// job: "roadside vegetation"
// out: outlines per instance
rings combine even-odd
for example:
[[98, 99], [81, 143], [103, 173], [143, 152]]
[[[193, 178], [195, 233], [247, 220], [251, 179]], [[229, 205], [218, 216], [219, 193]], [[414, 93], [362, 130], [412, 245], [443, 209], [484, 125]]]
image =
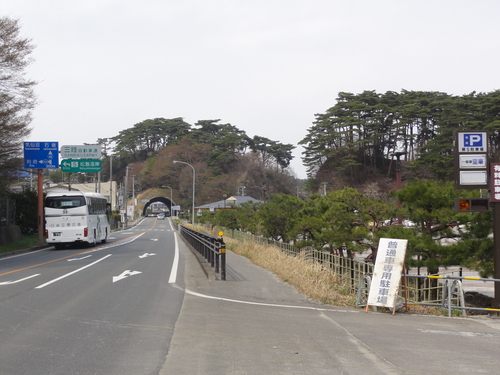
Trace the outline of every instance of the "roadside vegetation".
[[13, 251], [26, 249], [34, 247], [38, 245], [38, 235], [24, 235], [22, 240], [20, 241], [9, 244], [8, 245], [0, 246], [0, 254], [5, 253], [13, 252]]
[[[247, 258], [256, 265], [272, 272], [283, 281], [295, 287], [298, 292], [317, 302], [334, 306], [356, 308], [356, 294], [352, 292], [350, 286], [342, 282], [339, 277], [316, 262], [307, 259], [302, 255], [292, 257], [287, 255], [277, 247], [259, 244], [252, 242], [242, 242], [225, 236], [225, 242], [228, 250]], [[447, 316], [447, 311], [438, 307], [408, 305], [408, 313], [413, 314]], [[405, 313], [406, 309], [400, 309], [399, 313]], [[379, 308], [379, 311], [390, 310], [385, 308]], [[459, 312], [454, 312], [457, 317]]]
[[[277, 241], [291, 243], [298, 248], [310, 246], [320, 250], [333, 252], [348, 256], [367, 251], [372, 262], [377, 258], [379, 238], [393, 238], [408, 239], [406, 267], [426, 267], [430, 275], [438, 273], [440, 267], [457, 266], [475, 269], [485, 277], [491, 276], [493, 272], [493, 240], [490, 235], [493, 229], [491, 212], [477, 213], [462, 213], [454, 211], [454, 199], [477, 193], [454, 190], [452, 183], [422, 180], [406, 184], [401, 190], [394, 192], [383, 199], [365, 195], [352, 188], [346, 188], [329, 193], [325, 196], [314, 195], [305, 201], [290, 195], [273, 195], [267, 203], [248, 202], [236, 209], [220, 209], [213, 213], [207, 211], [198, 219], [216, 226], [250, 233]], [[401, 202], [401, 210], [397, 206], [396, 201]], [[397, 225], [400, 218], [403, 225]]]
[[305, 256], [301, 255], [294, 257], [289, 256], [276, 247], [247, 242], [242, 243], [236, 240], [229, 238], [225, 238], [225, 242], [228, 249], [239, 255], [245, 256], [255, 264], [272, 272], [277, 275], [280, 279], [292, 285], [301, 293], [318, 302], [339, 306], [350, 307], [354, 306], [356, 297], [349, 292], [349, 287], [341, 283], [339, 278], [324, 268], [318, 263], [307, 260]]
[[[245, 195], [259, 200], [234, 209], [217, 210], [216, 214], [208, 213], [198, 219], [235, 230], [239, 230], [302, 247], [309, 246], [334, 252], [345, 248], [345, 257], [368, 249], [372, 261], [376, 259], [379, 239], [384, 237], [408, 239], [407, 267], [426, 267], [429, 273], [436, 273], [440, 267], [457, 265], [478, 270], [482, 276], [491, 276], [493, 272], [492, 212], [476, 213], [454, 213], [454, 198], [479, 197], [480, 191], [453, 189], [453, 132], [459, 130], [485, 131], [489, 135], [489, 158], [500, 158], [500, 90], [456, 96], [440, 92], [402, 90], [383, 93], [368, 90], [358, 94], [342, 92], [325, 112], [317, 114], [304, 139], [297, 143], [304, 148], [302, 160], [307, 168], [307, 180], [299, 180], [289, 168], [296, 145], [282, 143], [259, 135], [249, 135], [235, 125], [218, 119], [201, 119], [190, 125], [182, 118], [149, 118], [126, 127], [115, 136], [96, 140], [103, 148], [101, 180], [128, 181], [127, 192], [158, 191], [159, 195], [168, 196], [187, 213], [194, 194], [197, 206], [228, 198], [232, 195]], [[19, 20], [2, 17], [0, 21], [0, 138], [2, 145], [0, 156], [0, 193], [6, 195], [11, 182], [20, 180], [18, 171], [22, 168], [22, 140], [29, 135], [32, 112], [37, 103], [34, 91], [36, 82], [26, 77], [25, 70], [32, 62], [31, 55], [35, 47], [30, 39], [21, 36]], [[31, 195], [16, 196], [16, 223], [25, 235], [35, 234], [37, 220]], [[65, 178], [60, 170], [45, 171], [55, 183]], [[402, 189], [396, 188], [396, 177], [401, 177]], [[96, 176], [78, 175], [83, 182]], [[182, 163], [174, 164], [175, 159], [190, 164], [194, 170]], [[197, 194], [192, 190], [194, 176]], [[124, 179], [126, 174], [135, 178]]]

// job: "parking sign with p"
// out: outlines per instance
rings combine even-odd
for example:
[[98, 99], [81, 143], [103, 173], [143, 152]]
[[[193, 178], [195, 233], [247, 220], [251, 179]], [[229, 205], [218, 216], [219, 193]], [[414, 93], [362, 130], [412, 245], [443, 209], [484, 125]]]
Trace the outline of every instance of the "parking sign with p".
[[458, 152], [487, 152], [487, 132], [460, 132], [458, 139]]

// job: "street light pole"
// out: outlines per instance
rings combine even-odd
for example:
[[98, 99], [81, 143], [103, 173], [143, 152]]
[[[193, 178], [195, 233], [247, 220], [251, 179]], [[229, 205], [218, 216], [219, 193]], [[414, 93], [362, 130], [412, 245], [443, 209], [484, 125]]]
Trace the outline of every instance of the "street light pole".
[[136, 175], [132, 175], [132, 181], [133, 179], [132, 186], [132, 200], [133, 210], [132, 219], [134, 222], [135, 218], [135, 179]]
[[176, 163], [180, 163], [188, 165], [192, 168], [193, 172], [193, 177], [192, 196], [192, 223], [193, 231], [195, 228], [195, 215], [194, 217], [195, 211], [195, 168], [190, 164], [186, 162], [180, 161], [173, 161], [174, 165]]
[[174, 216], [172, 214], [172, 188], [168, 186], [162, 186], [162, 188], [169, 188], [170, 190], [170, 206], [169, 208], [170, 212], [170, 216]]

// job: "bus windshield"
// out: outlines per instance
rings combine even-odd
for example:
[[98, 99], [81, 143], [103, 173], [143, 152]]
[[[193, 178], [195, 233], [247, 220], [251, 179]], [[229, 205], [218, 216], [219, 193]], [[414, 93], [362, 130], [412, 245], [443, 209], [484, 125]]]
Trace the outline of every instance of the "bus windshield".
[[55, 197], [47, 197], [45, 203], [45, 207], [49, 208], [60, 209], [74, 208], [84, 206], [86, 205], [85, 197], [81, 196], [57, 196]]

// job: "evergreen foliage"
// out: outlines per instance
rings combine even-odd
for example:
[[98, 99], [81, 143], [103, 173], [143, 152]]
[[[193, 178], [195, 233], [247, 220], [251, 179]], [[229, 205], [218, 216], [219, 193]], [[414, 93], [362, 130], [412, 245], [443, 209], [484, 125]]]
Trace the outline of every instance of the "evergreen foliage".
[[362, 184], [372, 177], [374, 173], [386, 175], [396, 152], [403, 152], [403, 159], [416, 176], [448, 180], [452, 178], [453, 170], [453, 131], [476, 130], [489, 132], [493, 153], [497, 153], [500, 147], [500, 90], [489, 93], [473, 93], [462, 96], [453, 96], [445, 93], [402, 90], [400, 93], [390, 91], [383, 94], [365, 90], [362, 94], [339, 93], [336, 104], [324, 113], [316, 115], [316, 119], [305, 138], [298, 143], [304, 146], [303, 160], [308, 169], [308, 177], [329, 181], [328, 171], [335, 171], [335, 176], [340, 175], [346, 177], [347, 185], [354, 186]]

